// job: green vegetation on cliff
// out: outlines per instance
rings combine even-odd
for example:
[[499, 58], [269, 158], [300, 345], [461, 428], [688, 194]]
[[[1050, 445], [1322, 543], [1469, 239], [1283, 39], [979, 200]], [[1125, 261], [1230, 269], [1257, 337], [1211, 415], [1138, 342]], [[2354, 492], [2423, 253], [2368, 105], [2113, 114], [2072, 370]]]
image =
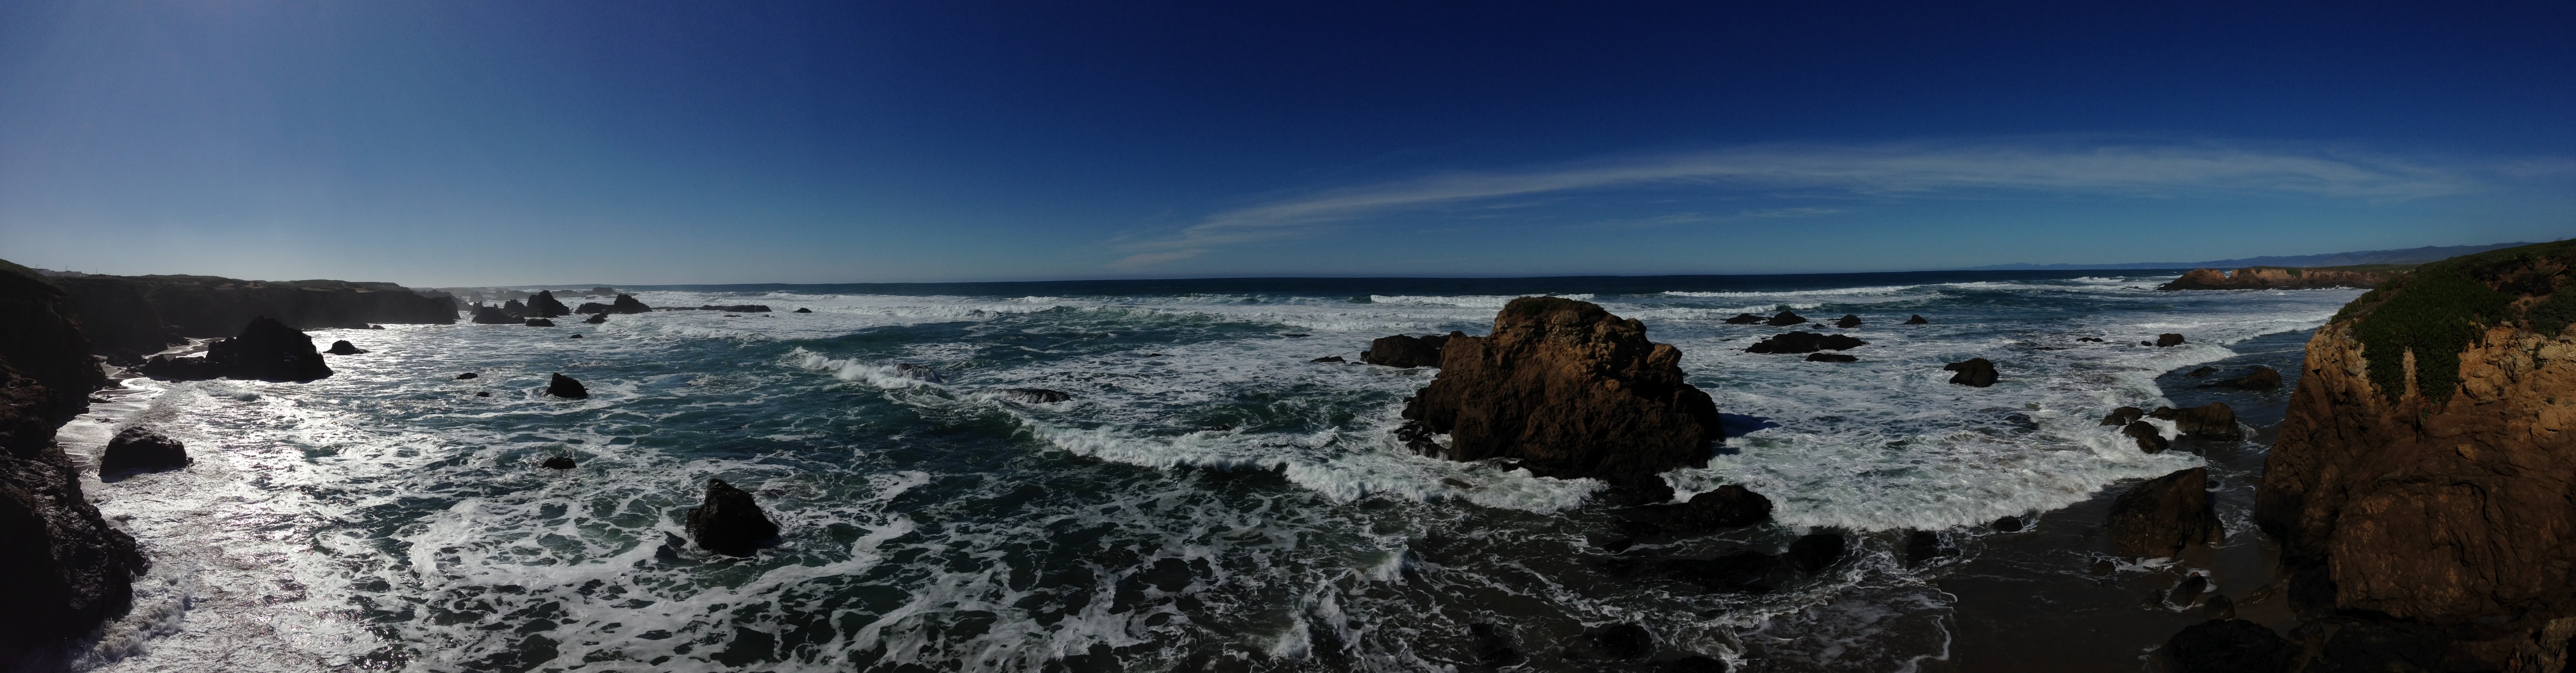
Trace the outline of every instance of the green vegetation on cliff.
[[[2521, 319], [2531, 328], [2554, 336], [2576, 318], [2576, 297], [2554, 294], [2558, 276], [2576, 262], [2576, 241], [2563, 241], [2469, 255], [2426, 264], [2353, 301], [2335, 315], [2335, 322], [2351, 319], [2374, 385], [2392, 402], [2402, 398], [2406, 383], [2405, 355], [2414, 354], [2416, 388], [2437, 406], [2454, 396], [2459, 385], [2459, 356], [2490, 327]], [[2547, 294], [2551, 298], [2520, 311], [2514, 309], [2520, 299]]]

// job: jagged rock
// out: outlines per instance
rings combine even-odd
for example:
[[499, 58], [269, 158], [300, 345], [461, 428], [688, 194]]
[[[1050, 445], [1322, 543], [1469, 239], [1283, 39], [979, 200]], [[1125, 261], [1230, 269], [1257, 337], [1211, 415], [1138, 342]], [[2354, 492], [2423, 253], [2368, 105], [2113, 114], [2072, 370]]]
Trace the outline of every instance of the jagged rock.
[[1805, 359], [1806, 361], [1817, 362], [1849, 363], [1858, 361], [1857, 357], [1852, 355], [1832, 353], [1811, 353]]
[[2333, 268], [2246, 267], [2237, 269], [2231, 273], [2211, 268], [2194, 269], [2157, 288], [2164, 291], [2185, 290], [2304, 289], [2327, 288], [2375, 288], [2401, 274], [2402, 270], [2384, 269]]
[[531, 312], [528, 307], [518, 300], [512, 299], [505, 302], [499, 310], [504, 314], [516, 318], [527, 318]]
[[1061, 392], [1047, 389], [1027, 388], [1008, 388], [998, 391], [1006, 398], [1025, 403], [1037, 404], [1061, 402], [1070, 399], [1071, 395]]
[[1835, 334], [1831, 335], [1804, 331], [1798, 331], [1779, 334], [1765, 339], [1745, 349], [1745, 352], [1765, 354], [1786, 354], [1811, 353], [1823, 350], [1844, 350], [1865, 345], [1869, 342], [1845, 335]]
[[530, 298], [527, 308], [530, 314], [538, 318], [548, 318], [572, 314], [572, 310], [554, 297], [550, 290], [543, 290]]
[[1728, 318], [1722, 321], [1727, 324], [1758, 324], [1766, 322], [1766, 318], [1757, 315], [1746, 313], [1740, 313], [1736, 316]]
[[1855, 328], [1863, 325], [1862, 320], [1853, 314], [1848, 314], [1835, 321], [1835, 327], [1844, 329]]
[[594, 315], [608, 312], [611, 307], [609, 304], [604, 304], [596, 302], [585, 302], [572, 309], [577, 314]]
[[2104, 418], [2099, 424], [2103, 426], [2124, 426], [2146, 416], [2146, 412], [2142, 408], [2131, 406], [2123, 406], [2116, 409]]
[[909, 363], [899, 363], [896, 367], [897, 375], [907, 378], [932, 383], [944, 383], [944, 379], [931, 367]]
[[453, 378], [456, 380], [466, 380], [479, 378], [479, 373], [467, 372], [466, 373], [462, 373]]
[[[2269, 628], [2253, 622], [2239, 619], [2214, 619], [2183, 629], [2171, 638], [2160, 652], [2174, 673], [2284, 673], [2290, 670], [2298, 648]], [[2377, 671], [2387, 669], [2372, 668], [2368, 669], [2343, 669]]]
[[531, 318], [524, 322], [525, 326], [538, 327], [554, 327], [555, 325], [551, 320], [540, 318]]
[[1958, 556], [1960, 552], [1957, 548], [1945, 545], [1936, 532], [1923, 530], [1915, 530], [1908, 534], [1903, 561], [1905, 567], [1910, 569], [1941, 558]]
[[2240, 439], [2244, 435], [2231, 408], [2223, 403], [2212, 403], [2204, 406], [2176, 410], [2168, 407], [2161, 407], [2147, 414], [2148, 417], [2175, 422], [2180, 432], [2184, 435], [2198, 438], [2219, 439]]
[[2006, 516], [1998, 519], [1988, 527], [1997, 532], [2018, 532], [2024, 530], [2024, 522], [2018, 516]]
[[338, 340], [333, 343], [330, 349], [324, 352], [329, 354], [338, 355], [350, 355], [367, 353], [369, 351], [355, 347], [351, 342], [344, 340]]
[[2170, 347], [2183, 345], [2186, 341], [2183, 335], [2175, 333], [2165, 333], [2159, 335], [2153, 344], [2158, 347]]
[[1992, 362], [1984, 358], [1973, 358], [1963, 362], [1946, 364], [1943, 370], [1957, 372], [1949, 381], [1950, 383], [1975, 387], [1989, 387], [1997, 381], [1998, 373]]
[[1416, 454], [1431, 457], [1439, 457], [1447, 448], [1439, 444], [1435, 438], [1435, 434], [1420, 422], [1408, 420], [1398, 426], [1393, 432], [1393, 436], [1401, 443]]
[[1441, 348], [1451, 336], [1437, 335], [1418, 337], [1394, 335], [1375, 339], [1369, 349], [1362, 354], [1362, 361], [1369, 364], [1405, 368], [1441, 366]]
[[[2320, 659], [2332, 664], [2335, 671], [2434, 671], [2457, 670], [2446, 666], [2453, 648], [2451, 636], [2441, 627], [2399, 620], [2347, 622], [2326, 641]], [[2464, 670], [2485, 670], [2482, 666]]]
[[2528, 642], [2553, 621], [2576, 616], [2576, 483], [2576, 357], [2576, 330], [2566, 330], [2567, 308], [2576, 301], [2567, 277], [2576, 263], [2576, 240], [2507, 249], [2426, 264], [2358, 298], [2315, 332], [2258, 490], [2255, 521], [2282, 546], [2282, 568], [2294, 577], [2308, 577], [2317, 608], [2346, 613], [2371, 613]]
[[1443, 346], [1442, 371], [1407, 403], [1403, 416], [1452, 437], [1445, 457], [1466, 461], [1512, 457], [1535, 475], [1563, 478], [1593, 477], [1634, 493], [1670, 492], [1659, 474], [1679, 466], [1705, 466], [1711, 444], [1722, 439], [1718, 415], [1709, 395], [1685, 383], [1678, 348], [1648, 341], [1642, 322], [1617, 318], [1594, 304], [1560, 298], [1524, 297], [1511, 301], [1497, 315], [1492, 336], [1478, 337], [1453, 334]]
[[473, 308], [472, 322], [476, 324], [523, 324], [522, 320], [512, 316], [501, 308], [477, 303]]
[[179, 358], [156, 356], [139, 368], [144, 375], [167, 380], [195, 380], [226, 378], [274, 381], [309, 381], [327, 377], [333, 374], [307, 334], [264, 317], [254, 318], [238, 336], [211, 343], [204, 356]]
[[1339, 356], [1328, 356], [1324, 357], [1310, 359], [1310, 363], [1343, 363], [1348, 361]]
[[2115, 499], [2107, 527], [2115, 552], [2132, 557], [2175, 557], [2189, 544], [2218, 544], [2222, 532], [2206, 488], [2207, 468], [2191, 468], [2141, 483]]
[[1652, 634], [1642, 625], [1622, 623], [1605, 626], [1587, 631], [1575, 646], [1569, 648], [1565, 657], [1576, 660], [1598, 660], [1621, 661], [1643, 659], [1654, 654], [1655, 644]]
[[2142, 421], [2132, 421], [2121, 429], [2122, 435], [2130, 437], [2142, 452], [2152, 454], [2162, 452], [2170, 447], [2169, 441], [2164, 438], [2156, 426]]
[[576, 465], [575, 461], [571, 458], [566, 456], [552, 456], [543, 461], [542, 466], [553, 469], [562, 470], [574, 469]]
[[[618, 294], [612, 305], [608, 308], [608, 312], [622, 314], [638, 314], [650, 312], [652, 308], [636, 299], [630, 294]], [[764, 312], [769, 309], [764, 306], [757, 306], [755, 312]]]
[[1918, 314], [1910, 316], [1903, 324], [1910, 325], [1916, 325], [1929, 324], [1928, 320]]
[[589, 395], [586, 388], [580, 381], [556, 372], [551, 378], [546, 394], [567, 399], [586, 399]]
[[1771, 326], [1788, 326], [1797, 325], [1808, 322], [1808, 319], [1787, 310], [1782, 310], [1767, 320], [1767, 324]]
[[607, 322], [609, 314], [604, 312], [593, 314], [582, 322], [589, 324], [603, 324]]
[[722, 554], [748, 557], [760, 543], [777, 536], [780, 529], [758, 505], [750, 494], [719, 479], [709, 481], [702, 504], [686, 513], [686, 531], [690, 539], [703, 548]]
[[792, 312], [797, 313], [814, 313], [808, 308], [801, 307]]
[[2251, 390], [2267, 390], [2280, 388], [2282, 384], [2280, 372], [2269, 367], [2258, 366], [2243, 376], [2209, 384], [2214, 387], [2227, 387]]
[[127, 427], [114, 435], [104, 450], [99, 463], [99, 472], [103, 475], [184, 468], [191, 462], [185, 451], [183, 443], [144, 426]]
[[[37, 652], [54, 650], [87, 633], [105, 619], [124, 612], [131, 603], [131, 580], [148, 565], [131, 537], [109, 526], [83, 493], [75, 464], [54, 442], [55, 422], [77, 413], [75, 403], [63, 403], [54, 392], [5, 361], [0, 361], [0, 661], [15, 667]], [[30, 320], [0, 329], [42, 334], [58, 320], [77, 329], [63, 314], [34, 315], [30, 312], [9, 315]], [[4, 302], [23, 296], [0, 297], [0, 312], [26, 310]], [[89, 363], [87, 353], [73, 353], [83, 365]]]
[[1800, 537], [1792, 543], [1784, 556], [1789, 565], [1802, 572], [1812, 573], [1830, 566], [1841, 559], [1845, 551], [1846, 541], [1843, 536], [1833, 533], [1817, 533]]

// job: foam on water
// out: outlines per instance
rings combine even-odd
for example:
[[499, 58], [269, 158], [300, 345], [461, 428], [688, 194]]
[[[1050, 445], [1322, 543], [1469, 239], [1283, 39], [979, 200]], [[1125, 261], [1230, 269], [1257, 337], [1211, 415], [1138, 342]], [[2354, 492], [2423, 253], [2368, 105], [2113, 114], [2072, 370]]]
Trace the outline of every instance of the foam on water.
[[[152, 422], [188, 442], [196, 466], [86, 486], [156, 557], [133, 614], [108, 629], [82, 665], [95, 670], [537, 670], [1032, 670], [1050, 666], [1185, 670], [1230, 661], [1268, 670], [1427, 670], [1465, 667], [1468, 623], [1496, 623], [1532, 658], [1526, 670], [1568, 670], [1560, 645], [1606, 623], [1644, 624], [1669, 653], [1707, 653], [1756, 670], [1909, 670], [1947, 655], [1947, 599], [1894, 560], [1901, 529], [1936, 529], [2066, 506], [2117, 482], [2199, 464], [2189, 453], [2144, 454], [2096, 420], [2115, 406], [2165, 403], [2158, 373], [2233, 356], [2230, 343], [2320, 324], [2356, 292], [2155, 293], [2159, 276], [1634, 293], [1562, 292], [1645, 322], [1727, 414], [1758, 422], [1701, 467], [1666, 475], [1685, 495], [1737, 482], [1773, 498], [1779, 524], [1659, 545], [1659, 554], [1779, 549], [1803, 529], [1851, 533], [1851, 560], [1768, 595], [1725, 595], [1609, 575], [1597, 561], [1611, 518], [1586, 502], [1602, 485], [1414, 456], [1390, 436], [1404, 399], [1437, 372], [1308, 361], [1356, 352], [1386, 333], [1484, 332], [1509, 294], [1290, 293], [918, 295], [638, 292], [654, 306], [769, 304], [777, 313], [659, 312], [554, 328], [461, 325], [323, 332], [374, 352], [331, 359], [337, 376], [306, 384], [132, 381], [63, 434], [75, 455], [91, 455], [120, 424]], [[711, 477], [751, 490], [785, 532], [751, 558], [717, 557], [681, 540], [683, 518]], [[1833, 364], [1741, 350], [1780, 327], [1722, 325], [1723, 317], [1778, 308], [1861, 315], [1859, 363]], [[1992, 358], [2003, 380], [1984, 390], [1948, 384], [1942, 363]], [[584, 380], [594, 397], [575, 402], [542, 395], [557, 371]], [[1033, 405], [1001, 389], [1057, 389], [1072, 399]], [[2161, 331], [2190, 335], [2183, 348], [2137, 346]], [[902, 363], [936, 369], [940, 384], [902, 374]], [[1751, 659], [1743, 638], [1785, 638]], [[580, 464], [561, 473], [535, 465], [558, 454]]]

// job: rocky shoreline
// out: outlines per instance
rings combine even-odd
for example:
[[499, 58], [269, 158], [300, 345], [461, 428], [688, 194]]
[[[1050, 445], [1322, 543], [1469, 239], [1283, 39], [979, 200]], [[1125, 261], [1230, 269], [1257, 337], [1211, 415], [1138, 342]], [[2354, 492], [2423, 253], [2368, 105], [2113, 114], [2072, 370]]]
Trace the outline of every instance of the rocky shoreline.
[[2375, 265], [2359, 267], [2296, 268], [2292, 267], [2247, 267], [2229, 271], [2207, 268], [2190, 270], [2175, 280], [2159, 286], [2158, 290], [2233, 290], [2270, 289], [2375, 288], [2405, 273], [2408, 267], [2400, 265]]

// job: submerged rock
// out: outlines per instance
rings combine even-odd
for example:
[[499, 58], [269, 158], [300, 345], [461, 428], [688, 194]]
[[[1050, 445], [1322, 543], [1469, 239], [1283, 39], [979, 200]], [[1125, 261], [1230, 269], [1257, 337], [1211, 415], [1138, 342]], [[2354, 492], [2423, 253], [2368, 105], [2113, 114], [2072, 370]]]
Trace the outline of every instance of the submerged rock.
[[1858, 361], [1857, 357], [1852, 355], [1832, 353], [1811, 353], [1805, 359], [1806, 361], [1817, 362], [1849, 363]]
[[551, 378], [546, 394], [557, 397], [572, 399], [586, 399], [589, 395], [585, 386], [577, 380], [559, 373], [554, 373]]
[[1006, 388], [999, 391], [1005, 398], [1025, 403], [1037, 404], [1061, 402], [1072, 398], [1069, 394], [1049, 389], [1027, 388]]
[[565, 456], [554, 456], [548, 458], [541, 463], [543, 467], [560, 470], [566, 470], [576, 468], [576, 463], [572, 458]]
[[1915, 530], [1908, 534], [1903, 560], [1904, 566], [1910, 569], [1941, 558], [1958, 556], [1961, 552], [1956, 548], [1945, 545], [1937, 533], [1925, 530]]
[[549, 290], [544, 290], [531, 297], [528, 303], [529, 314], [539, 318], [548, 318], [572, 314], [572, 310], [555, 298]]
[[814, 313], [808, 308], [800, 307], [791, 312], [795, 313]]
[[99, 465], [100, 475], [107, 475], [183, 468], [191, 462], [182, 443], [147, 427], [138, 425], [126, 428], [115, 434], [102, 453]]
[[1992, 362], [1984, 358], [1973, 358], [1963, 362], [1946, 364], [1943, 370], [1957, 372], [1949, 381], [1950, 383], [1975, 387], [1989, 387], [1997, 381], [1998, 373]]
[[1327, 356], [1312, 359], [1308, 362], [1313, 363], [1344, 363], [1348, 361], [1339, 356]]
[[1445, 335], [1432, 335], [1421, 337], [1394, 335], [1375, 339], [1369, 349], [1362, 354], [1362, 361], [1371, 364], [1402, 368], [1429, 367], [1441, 367], [1442, 347], [1450, 337]]
[[479, 378], [479, 373], [467, 372], [466, 373], [462, 373], [453, 378], [456, 380], [466, 380]]
[[2115, 499], [2106, 528], [2116, 553], [2134, 557], [2174, 557], [2188, 545], [2219, 544], [2222, 532], [2207, 491], [2207, 468], [2194, 468], [2176, 472], [2139, 484]]
[[2184, 375], [2188, 378], [2198, 378], [2207, 376], [2218, 371], [2217, 368], [2205, 366], [2192, 370]]
[[344, 340], [338, 340], [333, 343], [330, 349], [324, 352], [329, 354], [338, 355], [350, 355], [367, 353], [368, 351], [355, 347], [351, 342]]
[[1771, 326], [1790, 326], [1810, 322], [1805, 318], [1787, 310], [1782, 310], [1767, 320], [1767, 324]]
[[2283, 673], [2290, 670], [2298, 647], [2268, 628], [2254, 622], [2238, 619], [2214, 619], [2182, 629], [2159, 651], [2174, 673]]
[[1465, 461], [1512, 457], [1537, 476], [1600, 478], [1618, 489], [1642, 493], [1671, 492], [1659, 474], [1680, 466], [1706, 466], [1710, 445], [1723, 439], [1718, 414], [1709, 395], [1685, 382], [1678, 348], [1648, 341], [1642, 322], [1619, 318], [1590, 303], [1559, 298], [1525, 297], [1511, 301], [1498, 313], [1491, 336], [1452, 335], [1443, 346], [1442, 371], [1407, 403], [1402, 415], [1452, 437], [1445, 457]]
[[1901, 324], [1912, 325], [1916, 325], [1929, 324], [1929, 321], [1919, 314], [1915, 314], [1910, 316], [1908, 320], [1905, 321]]
[[1835, 334], [1831, 335], [1804, 331], [1798, 331], [1779, 334], [1763, 340], [1745, 349], [1745, 352], [1765, 354], [1786, 354], [1811, 353], [1823, 350], [1845, 350], [1862, 346], [1869, 342], [1845, 335]]
[[690, 539], [702, 548], [722, 554], [749, 557], [760, 543], [777, 536], [780, 529], [757, 504], [751, 494], [734, 487], [720, 479], [709, 480], [702, 504], [686, 513], [686, 531]]
[[1722, 321], [1727, 324], [1760, 324], [1766, 321], [1765, 317], [1747, 313], [1740, 313], [1736, 316], [1728, 318]]
[[932, 383], [944, 383], [944, 379], [931, 367], [909, 363], [899, 363], [896, 367], [897, 375], [905, 378]]
[[239, 336], [210, 343], [205, 356], [179, 358], [156, 356], [139, 368], [144, 375], [167, 380], [197, 380], [223, 378], [303, 382], [327, 377], [333, 374], [307, 334], [264, 317], [255, 317]]
[[593, 314], [582, 322], [589, 324], [603, 324], [607, 322], [609, 314], [604, 312]]
[[1845, 329], [1854, 328], [1864, 325], [1863, 321], [1854, 314], [1847, 314], [1836, 321], [1835, 327]]
[[2279, 371], [2269, 367], [2257, 366], [2244, 375], [2236, 378], [2207, 384], [2214, 387], [2227, 387], [2251, 390], [2266, 390], [2277, 389], [2282, 386], [2282, 379]]
[[1655, 524], [1664, 531], [1685, 535], [1706, 533], [1758, 524], [1771, 520], [1773, 504], [1768, 498], [1737, 485], [1729, 484], [1708, 492], [1697, 494], [1685, 502], [1636, 509], [1632, 516]]
[[1997, 532], [2018, 532], [2024, 530], [2024, 523], [2020, 517], [2014, 516], [2005, 516], [1998, 519], [1988, 527]]
[[2175, 422], [2182, 435], [2198, 438], [2219, 439], [2240, 439], [2244, 435], [2231, 408], [2223, 403], [2212, 403], [2207, 405], [2177, 410], [2167, 407], [2161, 407], [2147, 414], [2148, 417]]
[[2103, 426], [2124, 426], [2144, 417], [2146, 413], [2142, 408], [2131, 406], [2123, 406], [2116, 409], [2104, 418], [2099, 424]]
[[1841, 559], [1845, 552], [1846, 541], [1843, 536], [1833, 533], [1818, 533], [1804, 536], [1792, 542], [1785, 556], [1787, 563], [1801, 572], [1813, 573], [1830, 566]]
[[542, 318], [529, 318], [524, 323], [525, 326], [538, 327], [552, 327], [556, 326], [551, 320]]
[[2209, 585], [2208, 576], [2200, 574], [2191, 574], [2166, 593], [2165, 602], [2173, 607], [2188, 608], [2198, 604], [2202, 595], [2206, 593]]

